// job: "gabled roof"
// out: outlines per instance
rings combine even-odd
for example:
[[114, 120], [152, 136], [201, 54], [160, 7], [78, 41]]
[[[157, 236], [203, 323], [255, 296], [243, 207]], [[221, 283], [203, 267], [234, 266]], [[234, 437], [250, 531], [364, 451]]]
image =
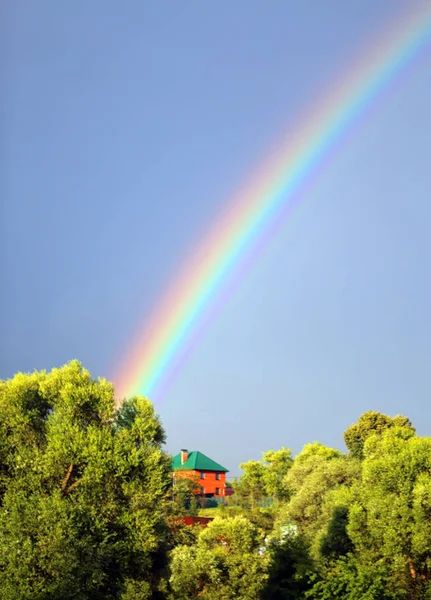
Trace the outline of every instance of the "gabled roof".
[[183, 464], [181, 464], [181, 453], [179, 453], [172, 458], [172, 470], [185, 470], [208, 471], [228, 472], [228, 470], [199, 451], [189, 451], [187, 461]]

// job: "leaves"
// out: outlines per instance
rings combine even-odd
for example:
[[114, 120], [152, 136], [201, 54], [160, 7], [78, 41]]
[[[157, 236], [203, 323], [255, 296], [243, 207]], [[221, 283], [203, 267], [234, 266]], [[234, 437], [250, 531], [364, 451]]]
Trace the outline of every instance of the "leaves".
[[280, 501], [288, 498], [289, 491], [286, 485], [286, 476], [293, 463], [292, 455], [292, 451], [284, 447], [277, 451], [270, 450], [263, 454], [263, 461], [249, 461], [240, 465], [240, 467], [243, 471], [243, 475], [232, 483], [235, 493], [235, 497], [234, 501], [252, 510], [266, 501]]
[[364, 444], [369, 437], [376, 434], [380, 435], [386, 430], [394, 427], [403, 429], [405, 434], [409, 436], [414, 435], [415, 430], [408, 418], [401, 415], [398, 415], [393, 418], [376, 411], [367, 411], [361, 415], [357, 423], [352, 425], [345, 431], [344, 436], [345, 443], [352, 457], [362, 459], [363, 457]]
[[157, 567], [153, 557], [158, 552], [162, 557], [167, 536], [166, 509], [166, 493], [171, 481], [169, 457], [162, 451], [164, 432], [150, 402], [142, 397], [131, 398], [116, 412], [113, 386], [104, 380], [95, 381], [76, 360], [60, 369], [27, 375], [20, 374], [0, 385], [0, 456], [1, 460], [0, 499], [0, 599], [33, 598], [116, 598], [124, 592], [124, 597], [147, 597], [158, 585]]
[[268, 576], [269, 557], [259, 555], [259, 550], [262, 540], [256, 527], [245, 517], [239, 516], [225, 519], [217, 518], [201, 531], [195, 547], [179, 546], [173, 550], [171, 567], [172, 573], [170, 580], [176, 599], [185, 600], [198, 596], [207, 600], [226, 600], [236, 598], [243, 600], [258, 600]]
[[234, 484], [235, 517], [228, 506], [206, 528], [185, 526], [174, 520], [168, 528], [168, 518], [198, 512], [194, 493], [198, 481], [178, 480], [173, 489], [170, 457], [162, 449], [166, 435], [150, 401], [139, 396], [128, 398], [116, 409], [113, 385], [103, 379], [95, 380], [76, 360], [59, 369], [18, 375], [0, 383], [0, 600], [120, 599], [125, 600], [187, 600], [198, 597], [205, 600], [317, 599], [322, 600], [431, 600], [431, 438], [418, 437], [408, 418], [367, 411], [345, 433], [348, 455], [316, 442], [306, 445], [294, 460], [288, 448], [263, 453], [262, 460], [242, 463], [243, 475]]

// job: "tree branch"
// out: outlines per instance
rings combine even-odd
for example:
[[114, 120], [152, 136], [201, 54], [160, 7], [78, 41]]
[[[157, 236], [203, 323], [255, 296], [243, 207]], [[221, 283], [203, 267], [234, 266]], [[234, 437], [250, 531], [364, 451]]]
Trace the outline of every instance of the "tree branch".
[[71, 485], [68, 489], [64, 491], [65, 495], [67, 495], [76, 487], [81, 483], [82, 479], [78, 479], [72, 484]]
[[64, 492], [68, 482], [71, 476], [73, 469], [73, 463], [71, 463], [69, 467], [65, 477], [63, 481], [62, 480], [61, 488], [63, 492]]

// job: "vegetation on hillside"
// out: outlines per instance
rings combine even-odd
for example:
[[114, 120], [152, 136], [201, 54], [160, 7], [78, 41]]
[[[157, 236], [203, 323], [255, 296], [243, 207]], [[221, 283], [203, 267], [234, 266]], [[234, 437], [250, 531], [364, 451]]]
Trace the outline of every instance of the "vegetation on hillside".
[[228, 504], [211, 510], [217, 516], [206, 528], [183, 525], [178, 517], [197, 514], [200, 508], [193, 494], [193, 482], [184, 481], [173, 489], [169, 456], [163, 451], [164, 430], [149, 401], [140, 397], [129, 398], [116, 411], [113, 386], [104, 380], [94, 380], [77, 361], [56, 370], [23, 375], [0, 383], [0, 600], [120, 599], [125, 600], [183, 600], [195, 598], [206, 600], [431, 600], [431, 439], [417, 436], [409, 418], [367, 411], [344, 434], [347, 454], [315, 442], [306, 445], [296, 457], [286, 448], [264, 452], [262, 460], [241, 464], [242, 476], [233, 482], [234, 492]]

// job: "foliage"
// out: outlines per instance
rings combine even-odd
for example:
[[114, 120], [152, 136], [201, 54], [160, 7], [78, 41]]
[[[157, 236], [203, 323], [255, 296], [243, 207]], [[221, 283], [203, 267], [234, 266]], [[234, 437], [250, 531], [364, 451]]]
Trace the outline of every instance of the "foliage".
[[173, 550], [171, 567], [172, 571], [170, 581], [175, 599], [186, 600], [197, 596], [205, 600], [258, 600], [267, 578], [268, 557], [259, 555], [259, 548], [262, 541], [256, 528], [244, 517], [239, 516], [225, 519], [217, 518], [201, 531], [195, 547], [179, 546]]
[[12, 380], [0, 382], [0, 600], [88, 600], [187, 600], [198, 597], [204, 600], [335, 600], [431, 600], [431, 438], [418, 437], [408, 418], [367, 411], [344, 433], [348, 455], [316, 442], [306, 445], [293, 461], [290, 449], [264, 452], [262, 460], [242, 463], [243, 475], [234, 482], [235, 495], [225, 504], [209, 510], [217, 517], [206, 527], [185, 525], [181, 517], [202, 513], [195, 496], [197, 481], [183, 478], [173, 482], [169, 457], [163, 452], [164, 432], [150, 402], [142, 397], [129, 398], [116, 409], [113, 386], [104, 380], [93, 380], [77, 361], [48, 373], [18, 374]]
[[431, 438], [412, 437], [404, 427], [393, 427], [380, 436], [376, 435], [369, 438], [364, 447], [364, 457], [361, 482], [355, 488], [355, 501], [350, 510], [348, 531], [362, 564], [371, 565], [379, 561], [384, 561], [388, 568], [388, 589], [407, 598], [421, 598], [430, 591], [431, 557]]
[[319, 442], [313, 442], [305, 445], [299, 454], [295, 457], [295, 465], [301, 465], [309, 463], [309, 459], [313, 457], [319, 457], [325, 460], [330, 460], [334, 458], [340, 458], [343, 454], [338, 450], [325, 446]]
[[302, 600], [306, 591], [310, 589], [311, 585], [311, 579], [313, 572], [313, 564], [310, 558], [308, 545], [305, 539], [301, 536], [290, 534], [280, 541], [272, 540], [268, 549], [270, 559], [268, 575], [269, 574], [268, 580], [262, 593], [262, 600]]
[[164, 541], [167, 536], [165, 499], [170, 479], [170, 460], [161, 448], [164, 432], [150, 402], [142, 397], [130, 398], [116, 412], [113, 386], [104, 380], [95, 381], [79, 363], [75, 361], [49, 373], [17, 374], [13, 379], [0, 382], [0, 596], [1, 600], [38, 599], [154, 598], [158, 588], [163, 587], [159, 577], [165, 565]]
[[[284, 521], [290, 521], [296, 524], [300, 533], [304, 535], [310, 545], [311, 553], [315, 560], [333, 553], [334, 545], [340, 553], [343, 548], [349, 548], [350, 544], [345, 529], [347, 521], [347, 512], [351, 497], [351, 486], [360, 476], [360, 463], [352, 461], [337, 451], [318, 444], [313, 444], [305, 447], [303, 452], [299, 454], [287, 478], [287, 482], [292, 492], [292, 500], [279, 511], [278, 519]], [[340, 518], [342, 514], [346, 515], [344, 519]]]
[[368, 411], [363, 413], [356, 423], [352, 425], [345, 431], [344, 436], [345, 443], [352, 457], [362, 459], [363, 457], [363, 450], [365, 442], [369, 437], [375, 434], [381, 434], [386, 430], [395, 427], [400, 427], [405, 429], [408, 434], [414, 435], [415, 430], [408, 418], [401, 415], [391, 417], [375, 411]]
[[193, 546], [196, 542], [200, 532], [201, 532], [202, 526], [198, 524], [194, 525], [186, 525], [179, 516], [170, 519], [170, 533], [168, 542], [171, 549], [177, 546]]
[[[316, 443], [307, 445], [297, 457], [285, 480], [290, 492], [290, 500], [279, 506], [275, 515], [275, 530], [285, 528], [296, 531], [296, 539], [304, 541], [308, 552], [308, 569], [305, 579], [298, 578], [304, 589], [305, 597], [323, 600], [337, 598], [344, 600], [417, 600], [431, 599], [431, 439], [415, 437], [413, 426], [406, 417], [394, 417], [368, 412], [346, 434], [349, 456]], [[274, 568], [268, 584], [268, 597], [293, 598], [296, 580], [290, 580], [292, 559], [288, 557], [283, 568]], [[296, 567], [294, 571], [297, 579], [301, 570]]]
[[293, 463], [292, 455], [292, 451], [284, 447], [276, 451], [271, 450], [263, 453], [263, 461], [249, 461], [240, 465], [243, 472], [242, 477], [233, 481], [234, 497], [234, 502], [239, 504], [244, 507], [252, 510], [259, 506], [265, 505], [265, 501], [282, 501], [288, 499], [288, 490], [285, 484], [285, 478]]
[[197, 516], [200, 507], [196, 495], [196, 491], [198, 484], [198, 476], [193, 477], [189, 475], [188, 477], [182, 477], [176, 478], [172, 489], [173, 499], [171, 510], [173, 515], [178, 516]]
[[336, 506], [333, 510], [326, 531], [322, 536], [320, 542], [320, 554], [325, 557], [331, 558], [335, 558], [346, 555], [353, 550], [353, 545], [351, 540], [347, 533], [347, 527], [348, 523], [349, 511], [346, 506]]
[[357, 561], [352, 555], [344, 556], [333, 562], [325, 573], [323, 577], [316, 576], [317, 581], [313, 587], [305, 594], [305, 598], [315, 600], [401, 600], [396, 598], [398, 597], [387, 593], [386, 586], [386, 570], [384, 564], [376, 564], [369, 568], [360, 567]]

